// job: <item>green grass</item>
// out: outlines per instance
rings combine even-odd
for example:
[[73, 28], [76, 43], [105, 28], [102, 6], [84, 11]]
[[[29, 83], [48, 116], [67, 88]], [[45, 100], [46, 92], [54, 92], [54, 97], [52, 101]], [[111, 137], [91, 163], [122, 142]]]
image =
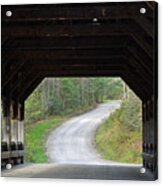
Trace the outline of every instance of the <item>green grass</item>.
[[104, 159], [118, 162], [133, 163], [142, 163], [142, 156], [141, 158], [142, 149], [141, 144], [142, 146], [142, 133], [140, 129], [139, 131], [133, 130], [129, 130], [126, 126], [122, 118], [123, 113], [121, 108], [114, 113], [110, 116], [110, 118], [103, 123], [97, 131], [95, 138], [96, 144], [96, 146], [98, 150], [101, 154]]
[[45, 152], [46, 152], [45, 145], [47, 138], [51, 130], [62, 123], [64, 119], [60, 117], [61, 118], [57, 117], [59, 118], [47, 120], [38, 122], [34, 124], [27, 127], [26, 126], [25, 133], [25, 159], [27, 162], [40, 163], [44, 163], [48, 162], [48, 159]]

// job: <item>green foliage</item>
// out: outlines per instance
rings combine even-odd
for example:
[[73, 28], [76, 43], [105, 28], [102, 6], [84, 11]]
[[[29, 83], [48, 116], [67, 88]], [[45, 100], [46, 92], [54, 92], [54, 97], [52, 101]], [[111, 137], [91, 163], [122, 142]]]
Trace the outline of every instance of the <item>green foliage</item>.
[[123, 91], [122, 90], [124, 85], [123, 81], [119, 78], [109, 78], [108, 81], [109, 90], [108, 92], [107, 99], [114, 100], [118, 99], [122, 99], [123, 95]]
[[40, 103], [41, 95], [41, 90], [39, 86], [37, 89], [37, 91], [34, 91], [29, 98], [27, 102], [26, 100], [25, 111], [25, 113], [27, 120], [26, 120], [28, 124], [29, 122], [32, 123], [36, 121], [40, 120], [44, 117], [42, 117], [42, 113], [40, 107], [41, 109], [41, 101]]
[[140, 131], [142, 127], [142, 112], [141, 101], [131, 92], [130, 91], [129, 98], [124, 101], [126, 102], [123, 102], [121, 110], [122, 114], [121, 112], [120, 120], [124, 123], [125, 123], [125, 128], [126, 128], [131, 131]]
[[25, 116], [26, 120], [26, 124], [33, 123], [42, 119], [46, 119], [51, 116], [58, 115], [65, 115], [74, 113], [78, 110], [82, 110], [94, 106], [98, 103], [104, 102], [108, 99], [118, 99], [122, 98], [123, 90], [123, 86], [121, 78], [47, 78], [41, 83], [31, 95], [26, 102]]
[[102, 125], [100, 127], [97, 132], [96, 137], [96, 144], [97, 148], [102, 155], [104, 159], [128, 163], [141, 163], [142, 159], [141, 156], [142, 148], [141, 150], [142, 140], [142, 133], [141, 128], [142, 130], [141, 111], [141, 103], [139, 99], [132, 93], [130, 93], [129, 98], [125, 100], [122, 104], [121, 108], [114, 112], [106, 122]]
[[61, 115], [62, 106], [62, 102], [61, 99], [54, 96], [55, 97], [50, 97], [48, 101], [48, 106], [46, 115], [50, 116], [55, 115]]

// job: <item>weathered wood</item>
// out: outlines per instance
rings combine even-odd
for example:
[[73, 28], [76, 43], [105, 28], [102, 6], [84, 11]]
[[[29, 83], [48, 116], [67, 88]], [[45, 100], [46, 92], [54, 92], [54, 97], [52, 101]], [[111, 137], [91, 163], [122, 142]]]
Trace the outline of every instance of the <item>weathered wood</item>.
[[7, 148], [9, 151], [10, 147], [11, 138], [10, 134], [11, 128], [10, 111], [10, 99], [9, 97], [5, 97], [5, 99], [4, 97], [2, 101], [3, 111], [3, 123], [4, 121], [3, 126], [4, 126], [3, 129], [4, 129], [3, 132], [4, 132], [3, 137], [3, 141], [7, 143]]
[[[138, 76], [135, 80], [135, 72], [134, 74], [131, 70], [131, 67], [127, 66], [125, 66], [124, 71], [124, 76], [122, 77], [132, 90], [133, 88], [134, 90], [134, 91], [139, 98], [143, 100], [147, 97], [148, 97], [150, 93], [149, 94], [148, 87], [144, 87], [144, 84], [142, 84], [142, 79], [139, 77]], [[131, 78], [128, 78], [129, 77]]]
[[[20, 102], [19, 100], [18, 107], [18, 146], [20, 146], [20, 143], [23, 147], [24, 145], [24, 102], [22, 101]], [[23, 150], [22, 148], [21, 150]]]
[[[142, 32], [139, 32], [139, 28], [137, 31], [137, 25], [132, 25], [128, 28], [128, 24], [121, 24], [123, 25], [116, 23], [118, 24], [110, 25], [112, 24], [105, 25], [107, 24], [101, 25], [92, 25], [86, 24], [80, 25], [82, 24], [70, 26], [72, 25], [55, 26], [57, 25], [52, 26], [48, 26], [42, 27], [42, 24], [40, 27], [36, 27], [33, 30], [33, 26], [28, 28], [29, 27], [25, 28], [22, 26], [16, 26], [14, 31], [14, 27], [11, 33], [10, 28], [5, 29], [7, 30], [2, 31], [2, 36], [4, 32], [6, 36], [7, 35], [10, 35], [10, 37], [34, 37], [63, 37], [79, 37], [94, 36], [99, 37], [108, 36], [112, 34], [115, 35], [115, 34], [119, 35], [123, 34], [127, 35], [145, 50], [147, 54], [151, 57], [153, 52], [151, 45], [149, 45], [146, 41], [143, 36], [146, 35]], [[30, 29], [32, 30], [27, 30]]]
[[43, 79], [43, 77], [40, 77], [36, 78], [36, 79], [33, 84], [30, 85], [28, 89], [28, 90], [25, 91], [21, 98], [22, 100], [26, 100], [31, 93], [32, 92], [33, 92], [36, 87], [40, 84]]
[[2, 78], [2, 87], [3, 87], [8, 83], [9, 83], [11, 79], [12, 81], [12, 79], [22, 68], [25, 64], [27, 62], [24, 60], [22, 60], [21, 63], [18, 62], [11, 71], [11, 72], [8, 73], [10, 74], [5, 74], [5, 77]]
[[146, 102], [143, 102], [143, 163], [145, 167], [145, 168], [149, 169], [157, 175], [157, 142], [156, 138], [157, 134], [157, 122], [154, 118], [154, 116], [155, 108], [154, 108], [156, 104], [153, 98], [149, 98]]
[[15, 146], [14, 150], [16, 150], [17, 147], [16, 147], [18, 140], [18, 101], [16, 100], [12, 100], [11, 103], [11, 135], [10, 133], [11, 137], [11, 141]]
[[18, 75], [18, 78], [14, 81], [11, 89], [11, 93], [14, 95], [16, 95], [15, 92], [17, 93], [21, 93], [18, 91], [21, 91], [21, 87], [24, 85], [24, 81], [27, 79], [29, 79], [29, 77], [33, 75], [34, 72], [31, 68], [30, 70], [28, 69], [27, 68], [26, 72], [22, 73], [24, 74]]
[[118, 55], [122, 56], [122, 51], [120, 54], [120, 52], [122, 48], [118, 49], [114, 48], [109, 48], [111, 49], [97, 49], [77, 50], [73, 49], [69, 50], [31, 50], [24, 51], [10, 50], [4, 50], [5, 53], [8, 54], [9, 57], [5, 57], [10, 59], [15, 58], [15, 55], [23, 55], [25, 61], [31, 61], [37, 59], [39, 64], [39, 60], [46, 60], [69, 59], [78, 59], [82, 58], [87, 59], [91, 59], [102, 58], [100, 59], [106, 58], [110, 58], [114, 55], [116, 59]]
[[82, 39], [79, 37], [75, 37], [71, 38], [67, 37], [41, 37], [21, 37], [14, 37], [16, 38], [11, 37], [11, 39], [3, 45], [3, 49], [18, 49], [22, 51], [23, 50], [68, 50], [77, 49], [75, 50], [83, 49], [87, 50], [88, 49], [103, 49], [116, 48], [114, 47], [120, 48], [120, 47], [124, 48], [125, 43], [128, 41], [128, 35], [126, 34], [118, 35], [113, 33], [112, 35], [98, 37], [94, 36], [90, 37], [82, 37]]
[[[22, 20], [20, 19], [28, 20], [32, 19], [37, 20], [47, 19], [45, 20], [53, 19], [57, 19], [61, 20], [70, 19], [82, 19], [92, 17], [90, 18], [96, 17], [100, 17], [104, 18], [111, 17], [115, 18], [116, 17], [141, 17], [140, 11], [139, 11], [142, 6], [148, 10], [146, 16], [152, 16], [153, 12], [149, 7], [146, 2], [141, 2], [138, 4], [135, 2], [130, 2], [130, 4], [127, 4], [123, 2], [119, 2], [118, 4], [112, 3], [106, 3], [84, 4], [61, 4], [56, 5], [52, 4], [46, 5], [26, 5], [16, 6], [13, 5], [9, 6], [2, 6], [2, 19], [6, 21], [11, 19], [5, 15], [6, 12], [9, 8], [12, 12], [13, 8], [15, 13], [12, 18], [15, 20]], [[155, 1], [154, 4], [155, 6]]]
[[19, 97], [20, 100], [22, 100], [21, 97], [22, 99], [22, 94], [23, 96], [25, 92], [29, 90], [27, 89], [31, 88], [29, 87], [33, 85], [34, 82], [35, 84], [35, 82], [39, 77], [40, 79], [40, 75], [39, 72], [37, 73], [36, 74], [32, 76], [32, 79], [28, 79], [28, 77], [22, 86], [20, 90]]

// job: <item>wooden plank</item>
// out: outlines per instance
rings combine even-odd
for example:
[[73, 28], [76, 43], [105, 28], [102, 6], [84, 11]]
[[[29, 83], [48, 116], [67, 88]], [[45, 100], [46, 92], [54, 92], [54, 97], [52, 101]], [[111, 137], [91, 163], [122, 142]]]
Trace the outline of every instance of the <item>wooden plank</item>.
[[29, 50], [70, 50], [74, 49], [78, 50], [85, 49], [104, 49], [115, 48], [115, 47], [119, 48], [123, 48], [125, 44], [129, 39], [128, 40], [128, 35], [125, 34], [119, 35], [113, 33], [113, 34], [107, 36], [95, 37], [97, 36], [87, 37], [75, 37], [71, 38], [67, 37], [41, 37], [34, 37], [36, 38], [28, 37], [15, 37], [17, 38], [12, 37], [3, 45], [3, 49], [10, 49]]
[[135, 82], [133, 77], [129, 77], [129, 74], [127, 73], [127, 69], [123, 74], [124, 75], [120, 77], [124, 80], [124, 81], [134, 92], [140, 99], [144, 100], [145, 98], [145, 96], [143, 90], [140, 89], [139, 86], [138, 82]]
[[151, 83], [151, 82], [153, 78], [153, 68], [148, 68], [151, 66], [153, 66], [149, 64], [147, 60], [145, 64], [145, 61], [141, 61], [141, 60], [139, 61], [135, 56], [137, 55], [133, 55], [129, 53], [127, 52], [129, 51], [126, 51], [126, 55], [125, 58], [128, 62], [128, 64], [130, 64], [136, 69], [139, 71], [140, 75], [143, 75], [145, 78], [146, 79]]
[[[127, 75], [127, 80], [132, 81], [132, 84], [135, 84], [135, 87], [141, 92], [142, 92], [141, 98], [144, 94], [147, 98], [151, 93], [151, 89], [146, 82], [147, 81], [143, 81], [143, 79], [141, 75], [142, 74], [137, 73], [139, 72], [133, 69], [135, 68], [130, 67], [132, 66], [127, 65], [123, 68], [125, 68], [125, 72]], [[133, 89], [134, 91], [136, 90], [134, 89]], [[135, 78], [136, 77], [138, 78]]]
[[130, 29], [131, 32], [131, 29], [126, 26], [130, 25], [134, 27], [135, 28], [137, 26], [132, 23], [130, 24], [111, 23], [105, 24], [95, 24], [91, 23], [83, 24], [85, 23], [71, 25], [71, 23], [67, 24], [60, 24], [54, 25], [56, 24], [50, 24], [47, 22], [48, 23], [44, 23], [40, 24], [34, 23], [34, 25], [23, 24], [17, 25], [10, 24], [4, 25], [2, 23], [2, 36], [4, 35], [10, 37], [69, 37], [74, 36], [72, 37], [90, 36], [94, 36], [98, 35], [99, 36], [103, 36], [108, 35], [112, 33], [121, 34], [127, 34]]
[[39, 20], [46, 19], [59, 19], [63, 20], [66, 18], [72, 19], [74, 18], [78, 19], [82, 19], [90, 17], [92, 18], [95, 17], [103, 18], [104, 17], [127, 17], [138, 17], [142, 16], [140, 13], [140, 8], [143, 7], [147, 9], [148, 10], [146, 14], [146, 16], [152, 16], [153, 12], [144, 1], [137, 4], [135, 2], [125, 3], [120, 2], [122, 3], [118, 3], [93, 4], [95, 3], [85, 4], [68, 4], [56, 5], [52, 4], [48, 6], [46, 5], [25, 5], [27, 6], [19, 5], [9, 5], [11, 6], [6, 5], [2, 6], [2, 20], [6, 21], [11, 19], [12, 18], [6, 16], [6, 11], [10, 9], [10, 10], [15, 12], [12, 17], [13, 20], [18, 20], [22, 19], [26, 20], [33, 19]]
[[25, 70], [27, 71], [25, 72], [14, 81], [11, 88], [11, 92], [13, 95], [17, 95], [18, 94], [20, 89], [21, 89], [21, 87], [26, 79], [28, 78], [28, 79], [32, 76], [34, 72], [33, 69], [27, 69], [29, 70]]
[[38, 77], [32, 85], [29, 86], [31, 87], [27, 88], [29, 89], [25, 91], [20, 98], [20, 99], [25, 100], [27, 99], [34, 90], [41, 82], [43, 79], [42, 77]]
[[[34, 26], [30, 25], [23, 26], [22, 24], [17, 26], [9, 25], [5, 26], [5, 24], [2, 28], [2, 36], [5, 35], [12, 37], [33, 37], [31, 38], [38, 37], [79, 37], [94, 36], [99, 37], [108, 36], [112, 34], [115, 35], [115, 34], [119, 35], [123, 34], [131, 36], [132, 34], [132, 38], [137, 41], [139, 45], [143, 45], [143, 47], [148, 49], [152, 52], [151, 45], [148, 45], [148, 40], [146, 41], [144, 37], [145, 34], [141, 28], [137, 28], [139, 27], [138, 25], [133, 23], [133, 22], [129, 23], [127, 22], [122, 24], [117, 22], [113, 23], [115, 24], [109, 24], [111, 23], [105, 24], [80, 24], [70, 25], [72, 24], [64, 25], [43, 24], [39, 25], [35, 24]], [[151, 24], [151, 30], [153, 29]], [[143, 44], [142, 42], [143, 39]]]
[[75, 71], [86, 71], [91, 70], [89, 71], [98, 70], [107, 70], [111, 71], [112, 69], [113, 71], [116, 70], [121, 69], [124, 65], [124, 63], [120, 63], [122, 64], [112, 65], [102, 65], [104, 64], [100, 65], [101, 64], [97, 65], [88, 65], [90, 66], [84, 65], [76, 65], [72, 66], [68, 65], [57, 66], [52, 68], [50, 65], [51, 68], [44, 68], [43, 70], [42, 65], [39, 69], [39, 66], [36, 66], [35, 69], [41, 73], [43, 73], [45, 71], [50, 71], [48, 72], [53, 71], [55, 72], [60, 71], [66, 71], [71, 70], [69, 71], [74, 71], [75, 74]]
[[128, 47], [126, 51], [125, 49], [126, 57], [129, 56], [131, 56], [137, 60], [143, 67], [144, 65], [144, 69], [145, 67], [146, 69], [150, 74], [151, 76], [153, 73], [153, 59], [152, 59], [147, 55], [145, 54], [147, 53], [141, 52], [143, 51], [139, 48], [133, 47], [132, 45]]
[[[25, 64], [26, 62], [26, 60], [24, 60], [20, 63], [21, 62], [17, 62], [17, 64], [13, 66], [12, 70], [10, 70], [10, 71], [7, 75], [6, 72], [2, 78], [2, 87], [6, 86], [10, 81], [11, 80], [12, 80], [14, 76], [18, 74], [19, 70], [20, 72], [22, 68]], [[12, 63], [11, 65], [13, 65]]]
[[40, 76], [39, 72], [35, 74], [32, 75], [34, 76], [29, 77], [31, 78], [27, 77], [23, 84], [20, 88], [18, 96], [21, 101], [22, 99], [21, 100], [23, 93], [24, 95], [24, 92], [28, 90], [28, 89], [36, 80], [36, 79], [40, 78]]
[[43, 70], [49, 67], [52, 68], [59, 68], [63, 66], [70, 66], [68, 67], [75, 66], [90, 66], [94, 65], [94, 66], [98, 65], [109, 66], [114, 66], [116, 65], [125, 63], [126, 59], [124, 56], [106, 56], [99, 58], [100, 57], [94, 58], [75, 58], [70, 58], [62, 59], [52, 60], [52, 59], [44, 61], [46, 60], [43, 59], [38, 61], [36, 60], [29, 61], [27, 65], [27, 68], [31, 67], [34, 68], [40, 68], [40, 66], [45, 67], [41, 69]]
[[18, 59], [14, 57], [21, 55], [24, 56], [24, 61], [28, 61], [37, 60], [39, 63], [39, 60], [54, 60], [75, 59], [85, 59], [108, 58], [114, 56], [115, 56], [115, 59], [118, 56], [122, 56], [122, 54], [121, 54], [123, 50], [120, 51], [119, 49], [117, 50], [116, 48], [112, 48], [110, 49], [104, 49], [106, 50], [101, 49], [95, 50], [96, 49], [82, 50], [42, 50], [35, 50], [37, 51], [29, 50], [25, 51], [13, 50], [6, 50], [2, 52], [2, 56], [3, 58], [3, 53], [7, 54], [8, 57], [5, 58], [12, 60], [11, 59], [15, 60]]

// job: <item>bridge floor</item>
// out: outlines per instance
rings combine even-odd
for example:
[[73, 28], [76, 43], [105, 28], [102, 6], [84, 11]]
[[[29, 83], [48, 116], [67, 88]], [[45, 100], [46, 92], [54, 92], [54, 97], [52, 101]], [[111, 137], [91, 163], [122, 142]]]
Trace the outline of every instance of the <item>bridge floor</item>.
[[54, 164], [49, 163], [45, 164], [29, 164], [21, 165], [17, 166], [10, 170], [3, 170], [2, 173], [2, 177], [19, 177], [46, 178], [55, 178], [76, 179], [101, 179], [108, 180], [108, 179], [112, 180], [116, 179], [121, 180], [153, 180], [152, 176], [149, 172], [145, 172], [144, 174], [140, 173], [140, 170], [141, 166], [139, 165], [90, 165], [60, 164]]

